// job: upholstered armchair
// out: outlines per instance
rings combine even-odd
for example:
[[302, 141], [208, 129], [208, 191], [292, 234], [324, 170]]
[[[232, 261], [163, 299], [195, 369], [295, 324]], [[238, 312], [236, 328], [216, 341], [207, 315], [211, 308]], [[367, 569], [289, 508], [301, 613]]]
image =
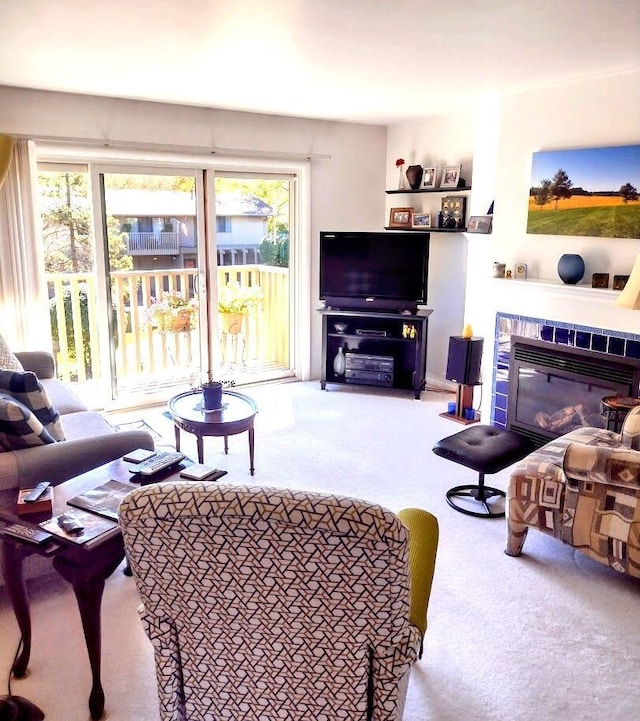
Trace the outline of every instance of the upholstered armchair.
[[311, 719], [395, 721], [401, 719], [410, 668], [420, 653], [438, 541], [438, 521], [428, 512], [408, 508], [400, 518], [384, 508], [360, 500], [308, 492], [196, 482], [175, 482], [145, 486], [130, 493], [122, 502], [119, 512], [126, 550], [142, 601], [141, 617], [154, 649], [162, 721], [285, 718], [289, 721], [307, 721]]
[[548, 443], [522, 460], [511, 472], [507, 497], [507, 525], [508, 533], [506, 554], [520, 556], [529, 526], [542, 531], [578, 549], [596, 560], [630, 576], [640, 577], [640, 449], [640, 407], [635, 407], [626, 417], [620, 433], [589, 427], [577, 429]]

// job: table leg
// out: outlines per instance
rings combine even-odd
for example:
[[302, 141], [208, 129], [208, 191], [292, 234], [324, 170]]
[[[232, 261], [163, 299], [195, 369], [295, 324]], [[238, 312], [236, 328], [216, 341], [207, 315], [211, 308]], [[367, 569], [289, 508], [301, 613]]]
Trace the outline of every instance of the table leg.
[[26, 550], [10, 540], [2, 541], [2, 571], [5, 583], [22, 637], [22, 648], [12, 667], [12, 673], [17, 679], [25, 676], [30, 656], [31, 642], [31, 626], [28, 600], [23, 573], [23, 560]]
[[252, 427], [248, 429], [249, 448], [250, 464], [250, 473], [253, 477], [255, 471], [254, 464], [254, 428]]
[[203, 447], [203, 436], [197, 435], [196, 437], [198, 462], [203, 465], [204, 459], [203, 461], [204, 456]]
[[89, 707], [91, 718], [95, 721], [104, 715], [105, 696], [101, 681], [101, 603], [106, 579], [114, 572], [124, 556], [124, 550], [102, 564], [97, 563], [95, 567], [80, 566], [69, 562], [62, 558], [54, 558], [54, 566], [63, 578], [71, 583], [75, 594], [81, 618], [92, 674], [92, 686], [89, 698]]
[[175, 443], [176, 451], [180, 451], [180, 428], [176, 425], [174, 425], [175, 441]]
[[225, 455], [228, 455], [228, 436], [225, 435], [224, 438], [224, 451]]

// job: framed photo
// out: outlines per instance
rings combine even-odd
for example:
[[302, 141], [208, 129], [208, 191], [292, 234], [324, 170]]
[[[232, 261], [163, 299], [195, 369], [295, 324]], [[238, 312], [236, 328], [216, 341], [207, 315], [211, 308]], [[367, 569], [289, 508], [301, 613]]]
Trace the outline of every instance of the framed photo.
[[520, 262], [516, 262], [514, 269], [514, 275], [515, 279], [524, 280], [527, 278], [527, 264]]
[[465, 228], [466, 208], [466, 197], [462, 196], [448, 196], [442, 198], [441, 205], [441, 211], [440, 215], [441, 221], [440, 227], [449, 230], [458, 231], [462, 232]]
[[442, 177], [440, 185], [441, 188], [457, 188], [460, 176], [461, 168], [461, 164], [456, 166], [447, 166], [443, 168]]
[[629, 278], [629, 275], [613, 275], [613, 284], [612, 286], [613, 290], [623, 290]]
[[431, 213], [413, 213], [412, 216], [412, 228], [431, 228]]
[[400, 208], [391, 208], [390, 213], [389, 227], [400, 228], [411, 228], [413, 212], [413, 207], [404, 207]]
[[592, 288], [608, 288], [609, 282], [609, 273], [592, 273]]
[[492, 226], [492, 215], [485, 215], [481, 216], [471, 216], [467, 228], [467, 232], [474, 233], [482, 233], [487, 234], [491, 232]]
[[437, 167], [424, 167], [423, 172], [421, 187], [426, 189], [431, 188], [436, 188]]

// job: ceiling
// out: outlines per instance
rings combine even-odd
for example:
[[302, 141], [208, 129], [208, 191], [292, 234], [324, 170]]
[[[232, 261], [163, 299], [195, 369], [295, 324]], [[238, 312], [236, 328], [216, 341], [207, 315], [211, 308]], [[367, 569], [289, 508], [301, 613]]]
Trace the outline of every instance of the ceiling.
[[0, 85], [157, 101], [285, 115], [385, 124], [471, 107], [478, 97], [493, 92], [503, 93], [640, 69], [640, 1], [632, 0], [187, 0], [110, 0], [103, 3], [84, 0], [0, 0]]

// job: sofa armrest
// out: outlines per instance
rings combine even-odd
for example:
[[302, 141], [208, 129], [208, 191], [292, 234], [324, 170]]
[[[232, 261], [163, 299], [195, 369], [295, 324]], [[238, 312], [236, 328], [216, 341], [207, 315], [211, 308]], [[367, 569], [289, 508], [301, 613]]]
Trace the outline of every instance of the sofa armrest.
[[398, 517], [408, 530], [408, 552], [411, 596], [410, 601], [410, 622], [418, 628], [423, 637], [427, 627], [427, 612], [435, 566], [436, 555], [439, 537], [439, 526], [436, 517], [427, 511], [415, 508], [408, 508], [398, 512]]
[[147, 432], [142, 430], [133, 430], [96, 435], [91, 437], [63, 441], [4, 453], [2, 456], [12, 455], [15, 463], [17, 477], [12, 479], [3, 477], [0, 486], [32, 487], [35, 483], [45, 480], [57, 484], [116, 459], [137, 448], [154, 449], [153, 437]]
[[24, 351], [14, 353], [26, 371], [33, 371], [39, 379], [55, 378], [56, 374], [54, 357], [50, 353], [43, 351]]
[[625, 446], [615, 448], [596, 446], [591, 446], [580, 443], [571, 443], [566, 447], [563, 459], [563, 470], [569, 486], [574, 485], [579, 481], [613, 485], [615, 486], [640, 489], [640, 452]]

